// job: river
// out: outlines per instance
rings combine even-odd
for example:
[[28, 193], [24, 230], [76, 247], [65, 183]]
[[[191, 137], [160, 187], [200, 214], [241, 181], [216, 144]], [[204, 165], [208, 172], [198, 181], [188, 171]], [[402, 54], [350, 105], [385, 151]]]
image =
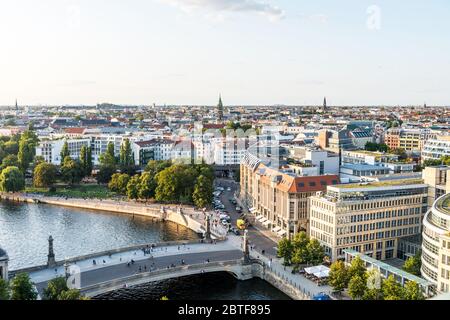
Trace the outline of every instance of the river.
[[[0, 201], [0, 247], [6, 250], [9, 256], [11, 270], [37, 265], [45, 264], [47, 260], [49, 234], [54, 238], [54, 250], [57, 260], [117, 248], [141, 244], [155, 243], [165, 241], [198, 239], [198, 235], [191, 230], [170, 222], [158, 222], [146, 217], [133, 217], [129, 215], [101, 212], [39, 204], [31, 204]], [[125, 290], [120, 290], [101, 297], [111, 299], [157, 299], [165, 294], [171, 299], [239, 299], [243, 300], [264, 299], [287, 299], [285, 295], [264, 281], [257, 279], [242, 282], [225, 273], [216, 273], [163, 281]]]

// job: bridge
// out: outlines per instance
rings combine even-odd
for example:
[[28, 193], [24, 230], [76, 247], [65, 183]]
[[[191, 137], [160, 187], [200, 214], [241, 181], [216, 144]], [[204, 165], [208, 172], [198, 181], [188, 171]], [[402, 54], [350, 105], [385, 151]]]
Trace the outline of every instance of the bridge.
[[73, 288], [78, 288], [84, 296], [94, 297], [107, 292], [155, 281], [213, 272], [228, 272], [239, 280], [247, 280], [255, 277], [265, 280], [292, 298], [299, 300], [307, 300], [322, 291], [327, 291], [327, 288], [319, 287], [305, 278], [293, 274], [276, 259], [271, 259], [253, 250], [244, 250], [246, 238], [229, 235], [226, 240], [218, 241], [180, 241], [136, 246], [90, 254], [54, 262], [53, 266], [44, 265], [25, 269], [10, 271], [10, 277], [23, 272], [28, 273], [39, 294], [39, 298], [43, 298], [43, 291], [50, 280], [59, 277], [65, 277]]

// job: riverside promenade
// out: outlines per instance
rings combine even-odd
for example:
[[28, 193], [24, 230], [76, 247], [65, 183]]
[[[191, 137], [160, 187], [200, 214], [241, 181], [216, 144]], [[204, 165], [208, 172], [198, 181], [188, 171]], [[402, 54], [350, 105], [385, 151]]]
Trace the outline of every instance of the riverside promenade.
[[177, 205], [149, 204], [138, 202], [109, 199], [86, 199], [78, 198], [50, 197], [37, 194], [27, 193], [0, 193], [0, 199], [3, 200], [39, 204], [46, 204], [98, 211], [110, 212], [148, 217], [157, 220], [173, 222], [188, 228], [199, 234], [204, 234], [206, 231], [206, 217], [208, 213], [211, 216], [210, 227], [211, 236], [216, 239], [221, 239], [226, 237], [227, 231], [220, 223], [217, 223], [218, 217], [216, 213], [211, 211], [204, 212], [196, 209], [190, 206]]

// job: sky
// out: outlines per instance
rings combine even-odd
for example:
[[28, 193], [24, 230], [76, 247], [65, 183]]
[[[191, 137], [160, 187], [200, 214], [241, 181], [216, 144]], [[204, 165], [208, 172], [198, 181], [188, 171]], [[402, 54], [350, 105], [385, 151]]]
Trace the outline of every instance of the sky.
[[106, 102], [121, 104], [149, 104], [215, 105], [221, 92], [225, 105], [320, 105], [325, 95], [330, 105], [450, 105], [450, 2], [446, 0], [309, 0], [38, 0], [0, 0], [0, 105], [13, 105], [17, 97], [19, 105], [90, 104]]

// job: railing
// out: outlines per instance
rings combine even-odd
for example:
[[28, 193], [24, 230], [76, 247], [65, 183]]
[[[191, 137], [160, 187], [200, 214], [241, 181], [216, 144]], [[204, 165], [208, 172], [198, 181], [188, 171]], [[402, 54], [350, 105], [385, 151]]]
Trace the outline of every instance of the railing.
[[103, 291], [100, 289], [108, 289], [104, 291], [114, 290], [124, 286], [129, 282], [146, 279], [169, 274], [180, 272], [204, 270], [207, 271], [211, 269], [218, 268], [224, 268], [236, 266], [241, 264], [243, 260], [239, 259], [240, 260], [230, 260], [218, 262], [214, 262], [197, 264], [181, 266], [176, 267], [167, 269], [168, 268], [141, 273], [136, 274], [129, 276], [100, 283], [84, 287], [79, 290], [83, 293], [87, 293], [90, 291]]

